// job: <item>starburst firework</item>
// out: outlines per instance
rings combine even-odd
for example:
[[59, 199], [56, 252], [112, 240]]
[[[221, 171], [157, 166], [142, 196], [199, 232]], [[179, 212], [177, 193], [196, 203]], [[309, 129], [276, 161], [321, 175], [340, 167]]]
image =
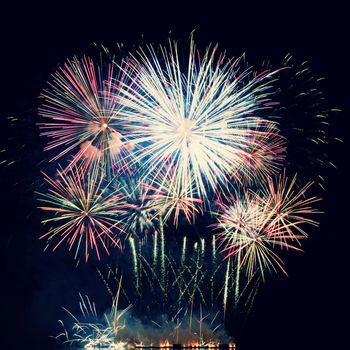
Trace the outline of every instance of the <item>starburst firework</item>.
[[124, 200], [128, 205], [128, 209], [123, 219], [125, 222], [125, 230], [130, 235], [135, 235], [142, 238], [150, 232], [154, 231], [157, 224], [158, 220], [152, 199], [148, 197], [148, 190], [144, 183], [140, 182], [138, 177], [135, 174], [132, 176], [127, 175], [119, 178], [116, 185], [119, 192], [123, 194]]
[[196, 192], [202, 198], [206, 198], [208, 189], [215, 189], [218, 184], [227, 182], [228, 178], [237, 170], [250, 165], [245, 160], [253, 146], [260, 147], [276, 124], [260, 117], [259, 113], [269, 107], [270, 81], [273, 73], [267, 71], [257, 75], [250, 69], [242, 69], [241, 65], [243, 58], [235, 60], [226, 59], [223, 54], [216, 55], [217, 48], [207, 50], [203, 57], [199, 56], [192, 41], [187, 64], [184, 69], [180, 62], [177, 45], [170, 42], [169, 51], [161, 46], [159, 55], [151, 45], [146, 52], [141, 50], [129, 60], [128, 73], [132, 83], [122, 85], [123, 102], [128, 108], [123, 115], [129, 121], [127, 127], [136, 149], [134, 157], [142, 163], [147, 177], [156, 178], [158, 170], [168, 164], [173, 169], [171, 182], [175, 187], [184, 189], [190, 186], [194, 187], [190, 192]]
[[240, 184], [247, 184], [258, 183], [271, 176], [278, 174], [285, 158], [286, 153], [285, 142], [284, 138], [281, 137], [278, 131], [273, 127], [266, 127], [265, 132], [254, 135], [250, 146], [247, 151], [242, 153], [242, 157], [246, 166], [242, 167], [234, 172], [231, 177], [232, 178], [241, 179]]
[[93, 162], [98, 162], [106, 172], [115, 171], [116, 167], [123, 168], [128, 164], [125, 163], [133, 143], [128, 141], [123, 133], [123, 121], [120, 117], [120, 112], [124, 107], [119, 101], [119, 88], [126, 74], [118, 73], [113, 63], [108, 64], [107, 69], [103, 69], [102, 65], [95, 64], [91, 58], [85, 57], [81, 61], [76, 58], [69, 60], [53, 75], [50, 87], [43, 92], [41, 96], [45, 101], [39, 109], [39, 114], [46, 119], [46, 123], [40, 123], [41, 133], [51, 139], [45, 150], [57, 149], [57, 154], [52, 160], [57, 160], [63, 156], [74, 153], [69, 167], [79, 164], [85, 165], [85, 169], [90, 169]]
[[151, 200], [151, 205], [154, 209], [157, 215], [165, 222], [171, 217], [173, 218], [173, 223], [177, 226], [180, 214], [183, 213], [187, 221], [190, 222], [195, 220], [195, 215], [202, 212], [202, 200], [192, 192], [194, 186], [190, 183], [185, 188], [181, 187], [178, 187], [178, 183], [174, 181], [175, 177], [172, 170], [168, 168], [167, 170], [159, 173], [157, 178], [152, 180], [152, 185], [143, 184], [147, 189], [147, 198]]
[[109, 191], [109, 185], [105, 184], [100, 172], [96, 169], [88, 175], [82, 174], [81, 169], [75, 168], [67, 174], [60, 169], [57, 179], [52, 179], [48, 175], [44, 174], [45, 181], [51, 186], [47, 193], [39, 193], [39, 200], [44, 204], [38, 208], [51, 213], [53, 217], [43, 220], [44, 224], [55, 224], [40, 238], [47, 238], [49, 243], [54, 240], [59, 239], [52, 250], [54, 250], [66, 240], [70, 250], [76, 245], [75, 258], [85, 244], [85, 258], [87, 262], [91, 250], [95, 251], [100, 260], [99, 246], [102, 246], [105, 251], [109, 254], [108, 247], [111, 243], [114, 247], [119, 245], [119, 240], [118, 233], [123, 233], [123, 224], [119, 217], [129, 210], [120, 193]]
[[236, 256], [241, 268], [246, 270], [248, 278], [252, 278], [255, 272], [259, 271], [264, 279], [265, 269], [277, 271], [277, 267], [286, 274], [281, 258], [276, 254], [275, 249], [289, 249], [301, 251], [300, 241], [308, 236], [301, 226], [305, 224], [317, 225], [317, 221], [307, 218], [309, 214], [319, 213], [316, 209], [312, 209], [311, 205], [318, 201], [316, 197], [304, 198], [305, 194], [311, 184], [307, 185], [300, 190], [294, 190], [296, 176], [289, 182], [285, 176], [278, 178], [276, 186], [272, 179], [268, 180], [262, 191], [255, 191], [247, 190], [241, 195], [237, 194], [232, 200], [230, 204], [225, 204], [223, 200], [219, 200], [219, 208], [217, 213], [218, 221], [217, 228], [221, 230], [220, 237], [223, 252], [229, 257]]

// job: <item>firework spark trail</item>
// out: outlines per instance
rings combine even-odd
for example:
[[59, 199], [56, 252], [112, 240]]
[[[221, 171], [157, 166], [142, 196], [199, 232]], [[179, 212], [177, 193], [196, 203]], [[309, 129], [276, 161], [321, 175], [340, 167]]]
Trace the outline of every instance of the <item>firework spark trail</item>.
[[[195, 270], [194, 275], [192, 292], [190, 294], [192, 300], [192, 296], [193, 298], [196, 292], [197, 292], [200, 298], [201, 302], [205, 305], [207, 304], [201, 287], [202, 285], [202, 281], [204, 285], [204, 283], [206, 275], [206, 273], [203, 269], [203, 265], [199, 263], [199, 259], [192, 259], [193, 263], [194, 261], [194, 266]], [[191, 271], [190, 274], [192, 274], [193, 272], [189, 268], [188, 271]]]
[[139, 291], [139, 281], [138, 264], [138, 260], [135, 246], [135, 242], [133, 237], [129, 237], [130, 249], [132, 253], [133, 261], [133, 266], [135, 282], [136, 290]]
[[76, 249], [75, 258], [77, 258], [82, 245], [85, 240], [85, 260], [87, 261], [89, 256], [90, 250], [94, 250], [99, 260], [100, 258], [99, 245], [109, 254], [108, 241], [115, 246], [120, 246], [120, 240], [116, 232], [123, 233], [123, 223], [120, 219], [120, 215], [124, 214], [128, 210], [128, 206], [124, 201], [122, 195], [117, 192], [109, 191], [110, 187], [99, 174], [99, 170], [95, 169], [87, 175], [84, 175], [79, 168], [73, 168], [69, 175], [59, 169], [57, 173], [57, 179], [51, 178], [44, 173], [44, 178], [50, 187], [47, 193], [38, 193], [40, 202], [44, 204], [38, 208], [51, 213], [52, 217], [41, 221], [45, 224], [48, 223], [56, 225], [40, 238], [47, 238], [49, 243], [58, 237], [58, 242], [53, 249], [54, 250], [66, 240], [70, 251], [76, 244]]
[[154, 279], [157, 283], [157, 287], [158, 285], [161, 289], [163, 296], [166, 292], [166, 289], [165, 291], [164, 286], [161, 280], [158, 276], [155, 269], [149, 264], [146, 258], [141, 256], [141, 260], [142, 259], [144, 264], [148, 267], [152, 274]]
[[[100, 278], [107, 291], [112, 298], [113, 300], [115, 296], [114, 295], [106, 279], [100, 270], [100, 269], [97, 268], [97, 271]], [[110, 276], [108, 273], [107, 280]]]
[[[207, 307], [211, 305], [215, 308], [215, 302], [221, 299], [222, 311], [226, 308], [225, 314], [229, 304], [237, 305], [239, 298], [230, 299], [231, 293], [234, 297], [236, 271], [237, 267], [230, 263], [228, 281], [227, 280], [227, 262], [218, 260], [214, 268], [207, 269], [207, 258], [212, 259], [213, 246], [206, 250], [204, 256], [202, 254], [202, 241], [200, 238], [193, 246], [193, 250], [188, 249], [186, 253], [186, 260], [182, 262], [182, 254], [183, 240], [179, 245], [181, 254], [176, 255], [172, 255], [173, 246], [166, 245], [165, 249], [167, 253], [164, 255], [166, 270], [166, 279], [164, 284], [162, 280], [160, 260], [155, 267], [153, 261], [154, 258], [153, 253], [154, 243], [150, 241], [146, 242], [137, 256], [137, 269], [143, 273], [138, 273], [138, 282], [135, 278], [135, 272], [133, 262], [129, 267], [132, 274], [132, 288], [127, 290], [127, 296], [128, 300], [134, 300], [133, 304], [135, 309], [137, 304], [137, 311], [151, 318], [155, 315], [150, 311], [155, 308], [160, 314], [162, 309], [175, 320], [179, 317], [184, 317], [187, 312], [191, 310], [191, 304], [193, 303], [194, 312], [200, 305]], [[215, 295], [206, 288], [211, 285], [222, 288]], [[244, 291], [246, 286], [242, 278], [242, 284], [239, 289], [242, 288], [241, 295]], [[137, 282], [141, 287], [137, 292]], [[213, 244], [213, 239], [204, 243], [206, 244], [210, 242]], [[133, 256], [129, 243], [130, 255]], [[119, 279], [114, 278], [119, 284]], [[123, 269], [125, 274], [127, 270]], [[164, 243], [168, 243], [167, 239]], [[249, 279], [247, 283], [251, 283]]]
[[201, 257], [202, 261], [203, 261], [205, 253], [205, 240], [203, 237], [200, 242], [201, 242]]
[[139, 240], [138, 249], [138, 253], [139, 267], [140, 265], [138, 277], [139, 279], [139, 287], [141, 291], [143, 287], [142, 284], [142, 280], [143, 276], [142, 275], [143, 269], [141, 267], [140, 258], [142, 255], [142, 249], [143, 245], [141, 240]]
[[[224, 264], [224, 262], [223, 260], [220, 264], [216, 264], [215, 266], [215, 270], [212, 273], [210, 279], [210, 283], [214, 285], [215, 283], [215, 277], [216, 279], [217, 275], [221, 275], [219, 274], [223, 272], [221, 270]], [[218, 296], [222, 293], [223, 287], [217, 294], [215, 299], [218, 299]], [[213, 299], [214, 301], [214, 298]]]
[[119, 320], [120, 316], [118, 314], [118, 310], [119, 300], [122, 284], [122, 277], [124, 276], [121, 276], [119, 281], [118, 290], [114, 301], [113, 308], [113, 324], [115, 332], [116, 334], [119, 329], [120, 329], [119, 324]]
[[[113, 269], [108, 265], [107, 264], [108, 271], [107, 276], [108, 281], [111, 277], [112, 276], [113, 277], [113, 281], [114, 281], [116, 285], [121, 286], [121, 291], [123, 294], [123, 296], [128, 303], [131, 304], [130, 298], [129, 297], [126, 291], [121, 284], [122, 276], [121, 274], [118, 278], [118, 267], [114, 272]], [[103, 282], [106, 287], [106, 283], [108, 287], [106, 288], [109, 293], [110, 287], [107, 281], [103, 281]], [[113, 293], [113, 301], [115, 297]], [[104, 280], [104, 278], [102, 275], [102, 280]]]
[[227, 304], [228, 296], [229, 283], [229, 279], [230, 273], [229, 275], [230, 267], [230, 260], [232, 259], [228, 259], [227, 262], [227, 267], [225, 277], [224, 292], [223, 299], [224, 315], [224, 319], [226, 315]]
[[[183, 270], [175, 281], [176, 282], [179, 280], [183, 281], [183, 288], [179, 288], [179, 296], [177, 302], [178, 305], [180, 305], [184, 299], [185, 295], [189, 295], [189, 300], [191, 300], [194, 298], [196, 282], [198, 271], [199, 270], [192, 271], [190, 267], [186, 266], [184, 266]], [[185, 282], [184, 275], [186, 272], [192, 277], [188, 280], [190, 281]], [[191, 290], [191, 286], [195, 286], [192, 288]]]
[[165, 286], [166, 279], [165, 260], [165, 242], [163, 220], [161, 217], [159, 221], [160, 223], [160, 236], [161, 254], [160, 258], [161, 262], [161, 278], [162, 284], [165, 290], [166, 290], [166, 284]]
[[255, 284], [251, 289], [246, 301], [245, 306], [248, 306], [247, 313], [250, 313], [251, 309], [258, 292], [261, 281], [262, 280], [258, 279], [257, 280]]
[[216, 259], [216, 237], [214, 234], [212, 237], [212, 256], [213, 266]]
[[181, 263], [184, 264], [186, 260], [186, 250], [187, 242], [187, 238], [188, 237], [184, 236], [183, 241], [182, 252], [181, 259]]
[[192, 271], [186, 266], [183, 266], [181, 270], [177, 271], [176, 268], [177, 264], [176, 263], [171, 257], [167, 257], [169, 264], [170, 269], [173, 274], [174, 278], [175, 276], [174, 282], [170, 285], [169, 289], [170, 291], [177, 286], [179, 292], [179, 296], [176, 302], [177, 307], [180, 311], [181, 307], [181, 303], [184, 298], [185, 294], [186, 295], [191, 299], [193, 293], [191, 293], [190, 289], [192, 280], [191, 279], [188, 283], [185, 279], [185, 274], [187, 273], [191, 274]]
[[[213, 235], [212, 240], [212, 264], [213, 276], [211, 277], [214, 277], [215, 272], [214, 272], [216, 265], [216, 239], [215, 235]], [[211, 288], [210, 287], [211, 293], [211, 304], [213, 307], [214, 303], [214, 278], [211, 278], [210, 282]]]
[[237, 305], [239, 297], [239, 293], [240, 289], [239, 290], [240, 274], [241, 256], [242, 255], [238, 254], [237, 259], [236, 266], [237, 264], [236, 271], [235, 289], [235, 302]]
[[163, 167], [173, 168], [172, 183], [180, 190], [191, 186], [191, 192], [196, 193], [202, 198], [206, 198], [207, 186], [214, 190], [219, 183], [226, 183], [232, 173], [237, 169], [246, 167], [244, 156], [255, 142], [258, 147], [265, 139], [265, 128], [272, 129], [276, 126], [274, 122], [257, 117], [257, 114], [269, 107], [270, 82], [275, 73], [267, 71], [257, 74], [250, 69], [243, 70], [240, 66], [243, 59], [229, 60], [222, 54], [217, 54], [217, 47], [207, 50], [201, 58], [192, 40], [187, 63], [183, 69], [180, 62], [177, 44], [170, 42], [168, 49], [161, 47], [157, 53], [153, 46], [148, 46], [146, 51], [141, 49], [128, 62], [128, 70], [124, 72], [129, 76], [132, 84], [122, 84], [123, 101], [129, 109], [123, 111], [123, 117], [130, 122], [127, 129], [135, 145], [135, 158], [143, 164], [146, 171], [145, 177], [157, 177]]
[[[165, 255], [166, 262], [168, 273], [171, 273], [174, 279], [172, 283], [167, 279], [167, 282], [165, 286], [162, 286], [161, 278], [158, 278], [157, 274], [151, 266], [143, 256], [142, 258], [143, 262], [151, 272], [151, 274], [161, 288], [163, 294], [163, 298], [165, 299], [169, 298], [168, 291], [174, 291], [175, 286], [176, 287], [180, 296], [175, 304], [177, 304], [178, 308], [177, 312], [183, 308], [179, 306], [181, 305], [183, 301], [187, 304], [183, 298], [187, 295], [190, 301], [194, 296], [196, 292], [199, 294], [201, 300], [205, 305], [205, 297], [201, 290], [201, 285], [204, 285], [204, 280], [206, 276], [204, 271], [202, 271], [202, 265], [195, 265], [194, 269], [191, 267], [185, 265], [181, 270], [177, 270], [178, 264], [172, 258]], [[155, 290], [148, 274], [145, 269], [145, 274], [147, 275], [147, 279], [151, 289]], [[185, 273], [187, 273], [190, 278], [187, 282], [185, 279]], [[196, 263], [198, 264], [199, 262], [200, 255], [198, 254]]]
[[57, 160], [66, 155], [74, 154], [69, 166], [82, 166], [84, 170], [89, 170], [95, 162], [99, 163], [107, 173], [114, 172], [116, 168], [125, 168], [130, 155], [129, 151], [133, 148], [132, 144], [125, 136], [123, 129], [124, 122], [119, 113], [126, 107], [120, 103], [119, 94], [120, 86], [127, 76], [111, 62], [105, 71], [101, 65], [95, 64], [91, 58], [85, 57], [80, 61], [76, 57], [67, 61], [52, 77], [52, 81], [49, 88], [40, 95], [45, 101], [39, 109], [39, 115], [45, 118], [47, 122], [38, 124], [43, 131], [41, 135], [48, 136], [51, 140], [45, 150], [57, 149], [58, 154], [52, 160]]
[[142, 256], [142, 254], [138, 254], [138, 266], [143, 272], [146, 279], [144, 286], [148, 285], [149, 290], [154, 291], [159, 287], [162, 292], [162, 299], [166, 300], [170, 298], [169, 293], [173, 293], [176, 289], [178, 292], [178, 298], [174, 304], [179, 310], [188, 302], [185, 300], [190, 300], [197, 292], [204, 306], [206, 303], [206, 299], [201, 289], [205, 286], [205, 281], [209, 278], [209, 274], [203, 269], [203, 265], [204, 259], [201, 254], [201, 249], [197, 249], [195, 256], [189, 259], [190, 266], [181, 262], [181, 256], [179, 262], [170, 256], [164, 255], [165, 260], [165, 264], [167, 267], [167, 277], [164, 285], [161, 274], [158, 274], [158, 266], [154, 267], [152, 263], [153, 261], [153, 255], [151, 255], [151, 262], [148, 262], [147, 257]]
[[[145, 258], [141, 255], [139, 255], [139, 264], [141, 273], [140, 274], [140, 286], [142, 283], [143, 276], [145, 276], [146, 280], [147, 283], [145, 283], [143, 284], [150, 288], [151, 295], [153, 293], [154, 295], [155, 289], [154, 285], [152, 282], [152, 278], [146, 268], [147, 267], [152, 265], [148, 264], [144, 264], [145, 262]], [[153, 268], [152, 266], [153, 269], [152, 274], [154, 270], [154, 265]], [[140, 292], [140, 296], [142, 295]]]
[[178, 300], [177, 298], [176, 304], [178, 305], [178, 309], [180, 309], [181, 302], [183, 298], [183, 297], [186, 293], [190, 299], [191, 295], [191, 294], [188, 289], [189, 289], [192, 281], [186, 282], [185, 275], [187, 272], [192, 278], [192, 272], [188, 266], [183, 264], [181, 264], [181, 269], [180, 267], [177, 271], [176, 266], [178, 266], [176, 262], [171, 256], [167, 256], [167, 258], [169, 265], [168, 265], [173, 275], [174, 279], [173, 283], [169, 285], [169, 291], [173, 290], [176, 286], [178, 287], [179, 295]]
[[158, 250], [158, 232], [159, 231], [155, 230], [154, 237], [153, 254], [153, 267], [155, 268], [157, 264]]
[[206, 304], [205, 299], [202, 292], [200, 288], [200, 283], [201, 281], [204, 277], [205, 276], [202, 270], [202, 257], [200, 252], [199, 250], [198, 243], [197, 241], [194, 245], [194, 249], [196, 254], [196, 259], [193, 259], [195, 266], [194, 280], [192, 293], [192, 297], [193, 297], [197, 290], [201, 298], [203, 303]]

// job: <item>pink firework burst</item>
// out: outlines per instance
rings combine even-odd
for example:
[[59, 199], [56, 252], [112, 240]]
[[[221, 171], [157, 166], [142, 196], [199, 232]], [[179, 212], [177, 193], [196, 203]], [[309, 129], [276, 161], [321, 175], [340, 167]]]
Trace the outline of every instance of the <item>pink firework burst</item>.
[[99, 65], [95, 64], [91, 58], [85, 57], [80, 61], [76, 57], [61, 66], [52, 77], [52, 82], [49, 83], [50, 87], [40, 95], [45, 100], [39, 110], [39, 115], [43, 117], [48, 121], [39, 124], [42, 131], [41, 135], [47, 136], [51, 139], [44, 150], [57, 150], [57, 154], [53, 157], [54, 161], [65, 155], [73, 155], [68, 168], [76, 165], [80, 161], [79, 165], [86, 170], [91, 170], [92, 165], [97, 162], [106, 172], [113, 171], [117, 168], [125, 168], [129, 152], [133, 148], [132, 144], [126, 137], [123, 131], [123, 120], [119, 115], [124, 106], [119, 103], [119, 89], [125, 78], [125, 74], [120, 72], [111, 61], [105, 70]]

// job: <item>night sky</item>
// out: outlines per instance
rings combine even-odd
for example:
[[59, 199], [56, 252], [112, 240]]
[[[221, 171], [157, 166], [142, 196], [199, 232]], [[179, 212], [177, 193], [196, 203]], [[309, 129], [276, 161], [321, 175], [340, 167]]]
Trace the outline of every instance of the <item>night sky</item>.
[[216, 1], [207, 5], [203, 2], [190, 6], [189, 2], [165, 2], [158, 7], [143, 2], [142, 6], [130, 1], [119, 5], [117, 1], [105, 4], [96, 1], [93, 5], [53, 4], [13, 4], [2, 10], [1, 29], [1, 146], [0, 161], [7, 160], [0, 166], [1, 188], [1, 286], [1, 342], [0, 349], [51, 349], [54, 345], [49, 336], [56, 333], [57, 319], [62, 315], [61, 306], [76, 304], [78, 292], [82, 290], [92, 291], [97, 279], [91, 279], [93, 267], [76, 268], [71, 255], [67, 256], [64, 249], [54, 254], [43, 253], [44, 244], [37, 238], [42, 234], [41, 219], [34, 193], [40, 181], [41, 162], [48, 157], [42, 150], [45, 140], [39, 138], [36, 110], [39, 104], [38, 96], [52, 73], [66, 58], [91, 52], [94, 42], [110, 47], [120, 42], [130, 46], [146, 42], [165, 43], [171, 31], [171, 38], [186, 40], [194, 28], [196, 42], [204, 47], [211, 42], [216, 42], [232, 56], [246, 52], [248, 63], [259, 65], [266, 58], [278, 64], [287, 53], [291, 53], [300, 61], [307, 60], [316, 76], [327, 77], [322, 86], [330, 106], [343, 110], [332, 119], [332, 133], [344, 140], [344, 144], [332, 144], [328, 151], [329, 157], [339, 168], [322, 170], [326, 181], [326, 191], [319, 194], [324, 198], [319, 208], [326, 213], [320, 217], [321, 228], [312, 230], [311, 238], [305, 243], [305, 254], [291, 254], [287, 261], [288, 278], [281, 275], [269, 279], [262, 287], [252, 311], [241, 323], [237, 336], [239, 350], [278, 349], [337, 349], [346, 344], [348, 317], [348, 258], [349, 254], [348, 201], [348, 132], [349, 128], [348, 107], [349, 96], [348, 13], [340, 2], [332, 1], [326, 6], [316, 2], [307, 4], [292, 2], [288, 4], [268, 5], [263, 1], [258, 7], [249, 2], [244, 5], [231, 1], [226, 4]]

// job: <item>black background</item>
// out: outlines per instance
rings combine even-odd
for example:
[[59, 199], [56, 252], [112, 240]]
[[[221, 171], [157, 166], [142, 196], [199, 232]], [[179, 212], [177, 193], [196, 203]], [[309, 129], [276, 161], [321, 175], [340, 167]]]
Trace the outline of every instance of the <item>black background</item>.
[[[43, 245], [37, 240], [40, 229], [40, 214], [35, 208], [32, 185], [39, 175], [39, 162], [44, 156], [40, 151], [42, 142], [35, 125], [35, 109], [39, 103], [37, 97], [57, 65], [75, 54], [80, 55], [91, 48], [92, 41], [112, 47], [116, 42], [139, 43], [143, 34], [145, 42], [166, 42], [170, 30], [173, 38], [186, 39], [192, 30], [196, 29], [196, 41], [204, 46], [211, 42], [217, 42], [233, 56], [245, 51], [249, 62], [258, 63], [267, 58], [279, 62], [289, 51], [300, 59], [309, 61], [315, 74], [327, 78], [323, 85], [327, 97], [331, 105], [344, 110], [334, 121], [336, 134], [346, 141], [343, 145], [333, 146], [328, 152], [339, 169], [326, 172], [327, 191], [323, 195], [322, 209], [327, 213], [321, 217], [321, 228], [316, 230], [306, 245], [306, 253], [291, 258], [288, 262], [289, 278], [276, 277], [264, 285], [252, 311], [238, 335], [239, 349], [346, 349], [349, 319], [347, 298], [349, 230], [348, 220], [349, 186], [347, 173], [348, 153], [347, 141], [349, 128], [348, 113], [349, 87], [348, 22], [347, 12], [340, 2], [332, 1], [327, 4], [313, 3], [282, 2], [272, 5], [262, 1], [258, 6], [252, 2], [238, 3], [234, 1], [225, 3], [219, 1], [195, 4], [164, 1], [161, 5], [139, 4], [131, 2], [97, 2], [78, 5], [71, 3], [24, 4], [16, 3], [4, 6], [1, 12], [1, 104], [1, 136], [6, 152], [1, 154], [1, 159], [9, 158], [19, 160], [14, 164], [1, 168], [1, 258], [1, 318], [0, 345], [4, 340], [4, 349], [50, 349], [52, 344], [47, 336], [52, 334], [51, 321], [58, 319], [59, 306], [69, 304], [68, 298], [95, 281], [72, 279], [74, 267], [70, 259], [65, 259], [64, 254], [42, 254]], [[14, 115], [19, 119], [13, 127], [5, 119]]]

